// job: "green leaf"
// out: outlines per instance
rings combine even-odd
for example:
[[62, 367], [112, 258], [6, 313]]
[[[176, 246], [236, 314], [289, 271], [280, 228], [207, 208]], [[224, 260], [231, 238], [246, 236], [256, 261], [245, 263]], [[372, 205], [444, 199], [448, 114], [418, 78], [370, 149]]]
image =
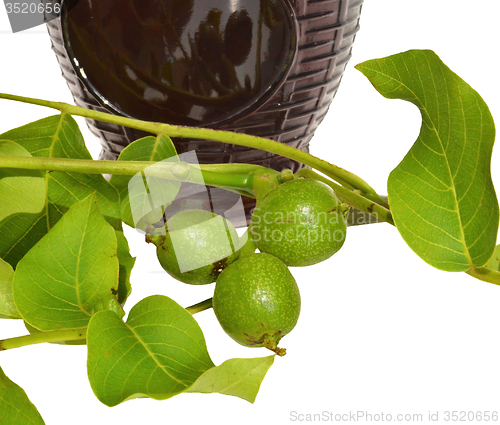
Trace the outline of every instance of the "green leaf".
[[492, 270], [500, 272], [500, 245], [497, 245], [494, 252], [492, 256], [486, 264], [485, 267]]
[[48, 232], [48, 217], [44, 210], [42, 213], [36, 214], [21, 213], [11, 215], [0, 222], [0, 257], [15, 267], [20, 259]]
[[[169, 160], [169, 162], [178, 162], [177, 152], [170, 138], [163, 135], [155, 137], [149, 136], [135, 141], [126, 147], [119, 156], [118, 161], [160, 161]], [[128, 225], [132, 227], [146, 228], [147, 224], [142, 226], [134, 221], [134, 216], [147, 215], [141, 211], [135, 211], [134, 215], [131, 209], [129, 184], [133, 176], [127, 176], [113, 175], [110, 180], [111, 184], [116, 187], [120, 194], [121, 204], [121, 219]], [[150, 191], [162, 192], [157, 198], [161, 199], [163, 205], [170, 203], [176, 196], [180, 188], [180, 182], [147, 177], [147, 169], [145, 175]], [[145, 223], [154, 223], [161, 219], [163, 212], [162, 208], [153, 208], [153, 210], [146, 219]], [[147, 197], [147, 192], [141, 190], [136, 194], [140, 199], [135, 199], [134, 204], [150, 206]]]
[[119, 264], [119, 281], [117, 297], [119, 302], [123, 307], [132, 290], [130, 279], [132, 270], [136, 260], [136, 258], [131, 256], [130, 254], [128, 242], [123, 233], [123, 231], [116, 231], [117, 243], [117, 253]]
[[236, 396], [253, 403], [256, 397], [263, 379], [274, 361], [275, 355], [261, 358], [241, 358], [230, 359], [226, 361], [221, 365], [210, 369], [203, 374], [198, 379], [186, 392], [212, 393], [216, 392], [222, 394]]
[[184, 391], [192, 385], [202, 373], [214, 366], [208, 354], [202, 332], [194, 318], [183, 308], [167, 297], [158, 295], [143, 299], [131, 309], [127, 322], [122, 322], [114, 312], [104, 311], [95, 314], [90, 321], [87, 334], [88, 356], [87, 366], [89, 380], [93, 390], [98, 399], [107, 406], [114, 406], [126, 400], [139, 397], [148, 397], [159, 400], [166, 399]]
[[121, 230], [120, 200], [118, 191], [101, 175], [92, 175], [77, 173], [51, 172], [48, 176], [48, 186], [49, 200], [50, 204], [57, 208], [58, 216], [65, 213], [71, 206], [80, 201], [95, 193], [96, 197], [96, 201], [100, 211], [106, 220], [117, 230]]
[[0, 318], [8, 318], [17, 319], [21, 317], [18, 311], [14, 302], [13, 295], [13, 283], [14, 271], [12, 267], [8, 263], [1, 259], [0, 260]]
[[9, 379], [0, 367], [0, 423], [3, 425], [44, 425], [44, 421], [37, 410], [35, 406], [31, 403], [23, 389]]
[[[19, 213], [39, 213], [45, 208], [46, 191], [43, 173], [36, 171], [12, 169], [4, 168], [0, 170], [0, 221], [12, 214]], [[0, 155], [5, 155], [25, 157], [31, 157], [30, 153], [17, 143], [7, 140], [0, 140]]]
[[84, 141], [76, 121], [69, 115], [62, 113], [33, 122], [6, 132], [0, 135], [0, 139], [11, 140], [23, 146], [32, 156], [37, 157], [74, 158], [93, 159], [85, 146]]
[[88, 356], [87, 367], [89, 380], [93, 390], [98, 399], [107, 406], [114, 406], [126, 400], [141, 397], [148, 397], [158, 400], [166, 399], [183, 392], [219, 393], [240, 397], [253, 403], [264, 376], [273, 362], [275, 356], [251, 359], [231, 359], [218, 366], [213, 364], [208, 354], [203, 333], [192, 315], [168, 297], [156, 295], [144, 299], [133, 307], [125, 324], [114, 312], [104, 311], [96, 313], [90, 321], [87, 333]]
[[117, 241], [115, 231], [103, 218], [97, 207], [94, 194], [86, 199], [72, 206], [59, 222], [30, 250], [18, 264], [15, 272], [13, 285], [15, 303], [23, 319], [32, 326], [43, 331], [78, 328], [87, 326], [91, 316], [98, 310], [111, 309], [118, 312], [122, 311], [114, 295], [118, 288], [118, 276]]
[[[15, 267], [19, 261], [60, 219], [65, 212], [74, 204], [95, 193], [99, 208], [107, 220], [117, 231], [121, 229], [119, 194], [114, 187], [110, 185], [102, 175], [88, 175], [77, 173], [43, 172], [44, 180], [44, 187], [48, 187], [43, 201], [44, 207], [41, 212], [35, 213], [22, 212], [11, 215], [0, 221], [0, 256]], [[66, 114], [62, 114], [37, 121], [4, 133], [0, 138], [12, 141], [20, 145], [32, 156], [43, 157], [83, 159], [92, 159], [90, 154], [86, 148], [77, 124], [72, 117]]]
[[471, 268], [483, 266], [492, 255], [496, 242], [499, 218], [498, 204], [490, 174], [490, 163], [495, 134], [494, 121], [487, 106], [478, 93], [455, 74], [431, 51], [414, 50], [381, 59], [368, 61], [356, 66], [383, 96], [392, 99], [402, 99], [417, 105], [422, 115], [422, 126], [418, 139], [400, 164], [391, 172], [388, 182], [389, 203], [397, 228], [408, 245], [426, 262], [439, 269], [449, 271], [466, 271]]

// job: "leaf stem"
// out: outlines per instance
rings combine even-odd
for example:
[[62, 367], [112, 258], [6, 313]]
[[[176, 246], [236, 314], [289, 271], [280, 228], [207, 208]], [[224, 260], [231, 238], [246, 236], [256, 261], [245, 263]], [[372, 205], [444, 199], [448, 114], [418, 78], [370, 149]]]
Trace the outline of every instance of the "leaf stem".
[[300, 177], [304, 177], [318, 180], [328, 185], [333, 189], [337, 196], [342, 202], [346, 203], [360, 211], [374, 215], [377, 219], [388, 223], [394, 225], [394, 223], [391, 212], [388, 208], [344, 187], [339, 185], [311, 170], [305, 168], [298, 171], [296, 175]]
[[[138, 161], [107, 161], [103, 160], [97, 161], [93, 160], [58, 158], [32, 157], [21, 157], [0, 155], [0, 168], [10, 168], [36, 170], [70, 172], [89, 174], [108, 174], [134, 176], [149, 167], [148, 176], [155, 176], [170, 180], [175, 180], [188, 182], [199, 183], [191, 172], [194, 166], [183, 162], [179, 163]], [[218, 164], [217, 168], [212, 166], [207, 168], [203, 165], [199, 165], [205, 185], [243, 191], [246, 196], [253, 196], [252, 180], [249, 173], [235, 174], [230, 171], [245, 171], [245, 167], [228, 167], [229, 173], [223, 172], [224, 166], [233, 164]]]
[[[149, 166], [155, 164], [154, 162], [138, 161], [113, 161], [99, 160], [101, 161], [78, 159], [57, 158], [35, 157], [23, 157], [0, 155], [0, 168], [12, 168], [32, 170], [60, 171], [65, 172], [72, 172], [90, 174], [112, 174], [132, 176], [139, 173]], [[163, 169], [165, 178], [169, 178], [176, 179], [171, 170], [173, 163], [164, 163]]]
[[128, 127], [154, 134], [164, 134], [172, 137], [191, 138], [215, 141], [267, 151], [294, 160], [318, 170], [347, 188], [359, 190], [369, 198], [377, 202], [382, 202], [380, 197], [371, 186], [358, 176], [337, 166], [291, 146], [263, 138], [246, 134], [202, 128], [197, 128], [181, 126], [138, 120], [87, 109], [61, 102], [56, 102], [0, 93], [0, 98], [43, 106], [58, 110], [69, 114]]
[[212, 297], [208, 299], [193, 305], [185, 308], [189, 313], [193, 315], [199, 312], [212, 308]]
[[480, 280], [493, 284], [500, 285], [500, 271], [496, 271], [485, 267], [479, 268], [473, 267], [468, 271], [466, 273]]
[[252, 229], [251, 225], [250, 225], [245, 232], [241, 237], [240, 240], [245, 242], [241, 248], [240, 251], [240, 256], [249, 255], [255, 253], [255, 252], [257, 248], [252, 236]]
[[0, 340], [0, 351], [37, 344], [44, 343], [67, 341], [85, 340], [86, 336], [87, 328], [76, 328], [78, 329], [61, 330], [45, 332], [35, 333], [29, 335]]

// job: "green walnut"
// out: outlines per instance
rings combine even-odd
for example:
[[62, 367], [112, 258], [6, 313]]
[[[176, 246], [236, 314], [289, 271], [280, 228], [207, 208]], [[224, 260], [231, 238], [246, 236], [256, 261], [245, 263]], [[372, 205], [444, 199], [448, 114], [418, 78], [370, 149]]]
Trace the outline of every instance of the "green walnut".
[[279, 340], [294, 328], [299, 318], [301, 301], [298, 287], [294, 278], [284, 263], [274, 256], [262, 252], [242, 256], [223, 271], [217, 280], [213, 297], [213, 310], [223, 330], [239, 344], [250, 347], [266, 347], [281, 356], [285, 354], [285, 350], [278, 347]]
[[166, 235], [146, 235], [146, 241], [156, 244], [157, 250], [157, 257], [164, 270], [177, 280], [185, 283], [197, 285], [206, 284], [214, 282], [225, 267], [239, 257], [240, 241], [234, 226], [225, 218], [211, 212], [200, 210], [186, 210], [173, 215], [167, 222], [165, 227]]
[[252, 235], [259, 250], [277, 257], [289, 266], [307, 266], [326, 260], [338, 251], [342, 246], [345, 240], [346, 234], [345, 207], [340, 203], [332, 189], [325, 184], [316, 180], [302, 178], [286, 182], [273, 189], [257, 202], [257, 206], [253, 213], [251, 223]]

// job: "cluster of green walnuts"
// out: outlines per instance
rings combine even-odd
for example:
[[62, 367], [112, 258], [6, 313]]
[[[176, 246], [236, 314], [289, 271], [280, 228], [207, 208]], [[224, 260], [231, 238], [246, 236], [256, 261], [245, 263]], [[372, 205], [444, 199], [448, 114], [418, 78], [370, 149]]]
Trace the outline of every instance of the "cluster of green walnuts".
[[166, 222], [164, 235], [147, 235], [145, 241], [155, 243], [160, 264], [174, 278], [185, 283], [198, 285], [216, 282], [212, 303], [213, 310], [221, 326], [228, 335], [241, 345], [252, 347], [265, 347], [282, 356], [286, 351], [278, 347], [279, 340], [294, 328], [299, 318], [301, 300], [298, 286], [288, 267], [298, 267], [312, 265], [327, 259], [339, 250], [345, 241], [346, 229], [346, 210], [330, 187], [317, 180], [298, 178], [279, 185], [257, 200], [248, 231], [240, 238], [231, 222], [219, 215], [204, 210], [185, 210], [174, 215]]

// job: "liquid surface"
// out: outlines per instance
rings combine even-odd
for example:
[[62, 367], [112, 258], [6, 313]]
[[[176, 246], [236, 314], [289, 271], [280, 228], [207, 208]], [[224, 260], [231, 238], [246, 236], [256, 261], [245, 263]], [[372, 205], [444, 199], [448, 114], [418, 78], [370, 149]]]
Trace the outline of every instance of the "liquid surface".
[[226, 123], [255, 109], [269, 99], [288, 75], [296, 51], [297, 37], [292, 8], [286, 0], [129, 0], [120, 2], [96, 0], [68, 0], [63, 13], [63, 27], [65, 42], [77, 73], [91, 91], [116, 112], [136, 118], [182, 125], [209, 126]]

